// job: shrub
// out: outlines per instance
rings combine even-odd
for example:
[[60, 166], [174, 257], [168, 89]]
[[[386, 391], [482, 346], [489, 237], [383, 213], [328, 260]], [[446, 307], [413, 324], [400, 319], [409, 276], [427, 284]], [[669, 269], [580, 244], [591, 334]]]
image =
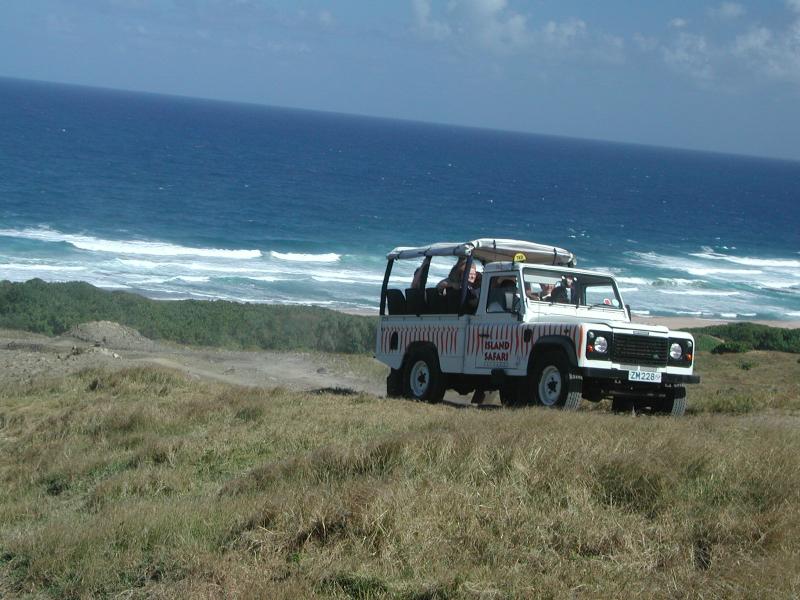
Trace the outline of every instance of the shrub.
[[[738, 342], [752, 349], [800, 353], [800, 329], [789, 329], [769, 326], [747, 322], [743, 322], [699, 328], [688, 330], [696, 336], [711, 336], [722, 339], [725, 343]], [[742, 352], [747, 350], [739, 349], [737, 350], [722, 350], [722, 352]], [[705, 339], [704, 344], [709, 340]]]
[[751, 345], [744, 342], [734, 341], [729, 342], [724, 342], [714, 347], [711, 352], [715, 354], [734, 353], [742, 353], [750, 351], [754, 349]]

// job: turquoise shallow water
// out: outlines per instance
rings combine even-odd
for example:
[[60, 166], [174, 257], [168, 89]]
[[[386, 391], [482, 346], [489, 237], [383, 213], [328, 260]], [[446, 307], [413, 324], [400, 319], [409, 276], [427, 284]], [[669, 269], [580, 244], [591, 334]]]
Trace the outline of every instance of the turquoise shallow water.
[[396, 246], [487, 237], [519, 238], [566, 247], [576, 253], [581, 267], [607, 269], [618, 275], [626, 301], [638, 311], [655, 315], [687, 315], [749, 319], [800, 319], [800, 163], [366, 118], [35, 83], [0, 79], [0, 279], [84, 280], [101, 287], [132, 290], [156, 298], [211, 298], [361, 308], [376, 308], [386, 252]]

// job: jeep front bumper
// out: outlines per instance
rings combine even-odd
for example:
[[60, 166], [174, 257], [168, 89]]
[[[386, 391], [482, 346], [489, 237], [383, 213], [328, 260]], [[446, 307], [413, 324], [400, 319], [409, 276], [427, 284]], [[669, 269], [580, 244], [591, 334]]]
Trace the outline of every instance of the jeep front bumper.
[[[628, 371], [617, 369], [609, 369], [584, 367], [578, 370], [586, 378], [628, 381], [627, 378]], [[682, 383], [689, 384], [695, 384], [700, 383], [700, 376], [696, 375], [673, 374], [665, 372], [661, 374], [661, 383], [678, 384]]]

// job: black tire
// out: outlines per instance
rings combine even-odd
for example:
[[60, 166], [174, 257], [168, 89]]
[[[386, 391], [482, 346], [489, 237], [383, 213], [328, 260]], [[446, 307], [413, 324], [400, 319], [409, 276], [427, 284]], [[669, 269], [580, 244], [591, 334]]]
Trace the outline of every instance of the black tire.
[[676, 384], [663, 386], [660, 391], [649, 396], [623, 396], [625, 397], [615, 396], [612, 405], [612, 411], [617, 412], [637, 413], [656, 415], [663, 414], [677, 417], [684, 416], [686, 409], [686, 392], [685, 385]]
[[526, 406], [529, 402], [526, 382], [524, 379], [514, 377], [507, 380], [499, 389], [501, 404], [508, 407], [519, 407]]
[[670, 416], [679, 417], [685, 414], [687, 402], [685, 385], [679, 384], [675, 384], [665, 389], [666, 394], [664, 399], [660, 401], [657, 412], [664, 414], [669, 414]]
[[533, 400], [536, 405], [563, 410], [578, 410], [581, 399], [582, 376], [571, 372], [571, 365], [562, 351], [550, 351], [534, 359], [530, 375], [529, 388], [532, 393]]
[[403, 395], [409, 398], [427, 402], [436, 403], [442, 400], [446, 389], [446, 376], [441, 372], [437, 352], [431, 346], [414, 349], [407, 355], [404, 366], [402, 379]]
[[386, 381], [387, 397], [392, 398], [403, 397], [403, 383], [402, 370], [398, 369], [391, 369]]

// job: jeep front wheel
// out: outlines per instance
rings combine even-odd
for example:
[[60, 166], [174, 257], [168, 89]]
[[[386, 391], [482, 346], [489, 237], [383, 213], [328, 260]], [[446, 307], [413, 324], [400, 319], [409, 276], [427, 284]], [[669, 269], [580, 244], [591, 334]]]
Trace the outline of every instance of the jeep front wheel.
[[562, 353], [550, 352], [541, 357], [534, 360], [531, 375], [531, 384], [535, 404], [546, 407], [567, 410], [578, 410], [581, 398], [582, 377], [578, 374], [572, 373], [567, 359]]
[[686, 410], [686, 390], [685, 385], [676, 384], [666, 388], [664, 398], [660, 400], [657, 412], [664, 414], [668, 414], [676, 417], [684, 415]]
[[403, 372], [403, 389], [405, 397], [433, 403], [441, 401], [445, 391], [445, 377], [440, 368], [437, 353], [431, 348], [423, 348], [410, 351], [406, 360]]

